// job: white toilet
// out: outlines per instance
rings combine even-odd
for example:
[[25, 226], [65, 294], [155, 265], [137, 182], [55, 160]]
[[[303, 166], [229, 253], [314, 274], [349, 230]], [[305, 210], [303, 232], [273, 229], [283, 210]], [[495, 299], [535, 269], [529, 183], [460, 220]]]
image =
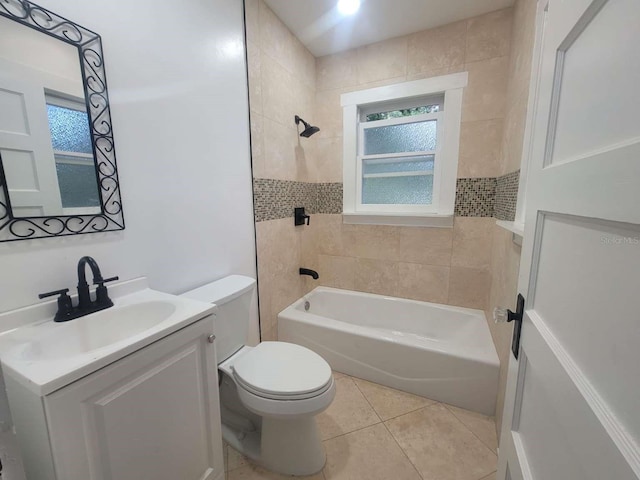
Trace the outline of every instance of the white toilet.
[[255, 288], [255, 280], [246, 276], [233, 275], [182, 294], [189, 298], [216, 304], [219, 309], [215, 320], [216, 348], [220, 388], [222, 427], [224, 440], [252, 460], [270, 470], [288, 475], [311, 475], [321, 470], [325, 462], [325, 454], [316, 425], [315, 416], [329, 407], [335, 396], [335, 385], [330, 366], [323, 358], [305, 347], [283, 342], [262, 342], [254, 348], [246, 345], [250, 320], [250, 310]]

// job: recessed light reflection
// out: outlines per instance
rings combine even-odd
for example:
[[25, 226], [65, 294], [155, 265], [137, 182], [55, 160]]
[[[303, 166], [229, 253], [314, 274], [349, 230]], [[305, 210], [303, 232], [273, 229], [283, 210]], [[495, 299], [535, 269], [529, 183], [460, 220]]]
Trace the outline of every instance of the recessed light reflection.
[[339, 0], [337, 6], [339, 12], [344, 15], [353, 15], [359, 10], [360, 6], [360, 0]]

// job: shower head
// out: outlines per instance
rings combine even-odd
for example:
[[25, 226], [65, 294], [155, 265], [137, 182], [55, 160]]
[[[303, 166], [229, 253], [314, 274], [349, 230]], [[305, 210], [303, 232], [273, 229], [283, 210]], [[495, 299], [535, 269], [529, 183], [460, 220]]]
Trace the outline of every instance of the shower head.
[[310, 124], [305, 121], [297, 115], [295, 117], [295, 121], [296, 125], [298, 125], [302, 122], [305, 128], [300, 134], [301, 137], [303, 137], [307, 138], [320, 131], [318, 127], [310, 125]]

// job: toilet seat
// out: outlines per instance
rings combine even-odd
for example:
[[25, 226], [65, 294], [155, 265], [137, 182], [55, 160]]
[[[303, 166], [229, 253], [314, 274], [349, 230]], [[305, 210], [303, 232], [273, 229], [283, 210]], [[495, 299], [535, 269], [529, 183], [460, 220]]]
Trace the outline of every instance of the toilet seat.
[[240, 387], [255, 395], [265, 398], [276, 400], [300, 400], [312, 398], [320, 395], [327, 391], [332, 385], [332, 377], [331, 368], [325, 360], [313, 351], [301, 346], [284, 342], [263, 342], [235, 360], [231, 366], [234, 378]]
[[254, 395], [268, 399], [285, 401], [309, 399], [320, 395], [328, 390], [331, 386], [331, 380], [324, 386], [320, 389], [316, 391], [301, 394], [285, 395], [280, 394], [280, 395], [262, 391], [244, 383], [244, 382], [235, 375], [234, 378], [239, 387], [253, 394]]

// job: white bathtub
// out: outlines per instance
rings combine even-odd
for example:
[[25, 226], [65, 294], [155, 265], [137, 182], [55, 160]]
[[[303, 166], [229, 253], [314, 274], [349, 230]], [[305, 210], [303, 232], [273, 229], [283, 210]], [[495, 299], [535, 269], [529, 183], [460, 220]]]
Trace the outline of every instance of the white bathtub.
[[[278, 339], [308, 347], [325, 358], [334, 370], [391, 387], [488, 415], [494, 415], [499, 372], [499, 362], [485, 318], [482, 311], [324, 287], [319, 287], [278, 314]], [[305, 302], [309, 302], [309, 309], [305, 312]]]

